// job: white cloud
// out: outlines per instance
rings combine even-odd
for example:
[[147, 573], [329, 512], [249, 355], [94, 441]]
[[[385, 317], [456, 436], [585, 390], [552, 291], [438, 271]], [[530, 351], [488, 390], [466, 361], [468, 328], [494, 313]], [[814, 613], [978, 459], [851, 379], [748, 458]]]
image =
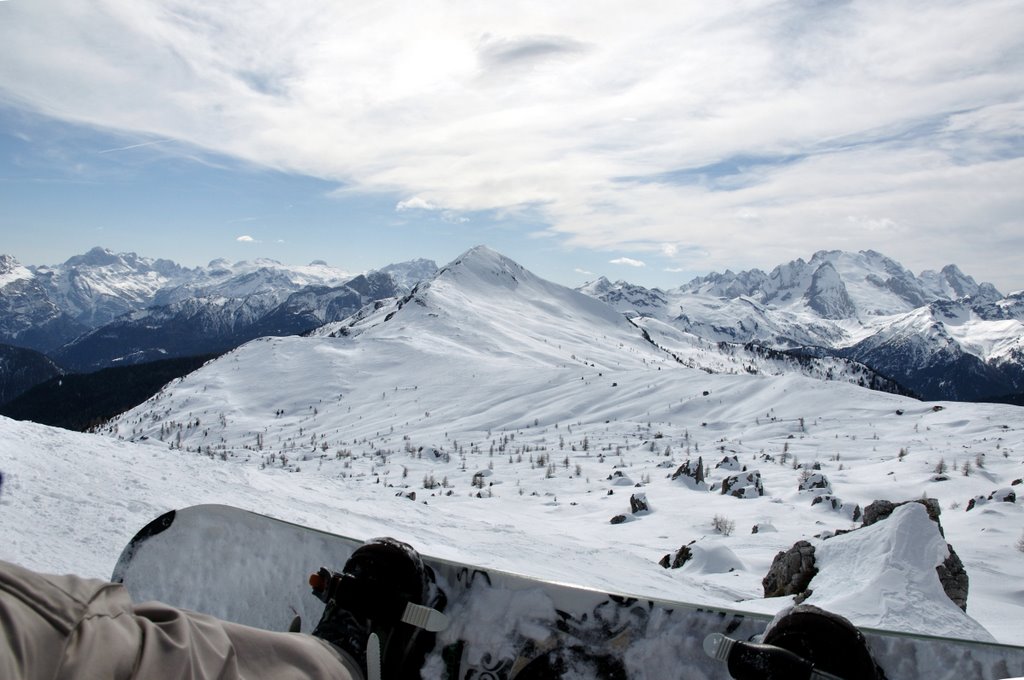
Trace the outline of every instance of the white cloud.
[[396, 205], [396, 211], [421, 210], [433, 211], [440, 209], [436, 205], [421, 197], [414, 197], [409, 199], [401, 201]]
[[249, 235], [241, 235], [236, 238], [236, 241], [242, 243], [254, 243], [255, 239]]
[[687, 271], [685, 268], [677, 267], [669, 267], [664, 269], [665, 272], [675, 273], [679, 273]]
[[593, 272], [580, 268], [575, 268], [575, 273], [576, 273], [587, 276], [594, 276], [598, 275]]
[[613, 259], [609, 261], [611, 264], [624, 265], [637, 268], [641, 268], [646, 266], [645, 262], [631, 258], [625, 257], [618, 257], [620, 258]]
[[0, 88], [11, 100], [76, 122], [172, 140], [282, 170], [339, 181], [343, 196], [383, 192], [407, 197], [395, 209], [512, 214], [528, 209], [568, 246], [669, 254], [666, 244], [684, 243], [707, 256], [702, 267], [771, 266], [821, 247], [878, 248], [899, 259], [928, 258], [927, 265], [984, 263], [984, 271], [1016, 276], [1024, 231], [1024, 147], [1020, 140], [1022, 62], [1016, 58], [1024, 47], [1016, 4], [994, 0], [869, 3], [669, 3], [641, 0], [628, 6], [604, 0], [588, 4], [442, 2], [353, 4], [319, 0], [288, 7], [265, 0], [234, 0], [183, 7], [150, 0], [107, 0], [103, 12], [85, 10], [74, 0], [9, 3], [0, 30]]
[[670, 243], [666, 243], [661, 246], [661, 250], [663, 254], [667, 257], [675, 257], [678, 253], [678, 246]]

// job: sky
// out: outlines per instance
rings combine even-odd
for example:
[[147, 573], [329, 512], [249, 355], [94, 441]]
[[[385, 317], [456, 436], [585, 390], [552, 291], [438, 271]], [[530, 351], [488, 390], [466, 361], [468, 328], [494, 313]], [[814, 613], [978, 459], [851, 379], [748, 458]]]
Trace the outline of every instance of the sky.
[[262, 0], [0, 0], [0, 250], [27, 264], [55, 264], [97, 245], [194, 266], [218, 259], [269, 257], [293, 265], [319, 259], [353, 272], [422, 256], [444, 263], [476, 244], [487, 244], [549, 279], [573, 286], [600, 276], [671, 288], [710, 271], [770, 268], [822, 249], [878, 250], [917, 272], [952, 264], [1007, 293], [1024, 286], [1024, 1], [1009, 0], [855, 2], [742, 0], [731, 2], [476, 2], [453, 0], [276, 3]]

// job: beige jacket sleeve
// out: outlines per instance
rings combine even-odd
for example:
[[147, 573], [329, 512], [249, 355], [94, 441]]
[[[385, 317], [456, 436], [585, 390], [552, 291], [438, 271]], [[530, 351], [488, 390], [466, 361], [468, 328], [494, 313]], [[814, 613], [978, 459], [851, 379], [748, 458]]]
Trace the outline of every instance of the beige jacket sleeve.
[[134, 604], [121, 585], [69, 576], [42, 575], [0, 560], [0, 678], [12, 680], [126, 680], [131, 679], [218, 680], [359, 680], [362, 675], [329, 644], [305, 634], [272, 632], [231, 623], [159, 603]]

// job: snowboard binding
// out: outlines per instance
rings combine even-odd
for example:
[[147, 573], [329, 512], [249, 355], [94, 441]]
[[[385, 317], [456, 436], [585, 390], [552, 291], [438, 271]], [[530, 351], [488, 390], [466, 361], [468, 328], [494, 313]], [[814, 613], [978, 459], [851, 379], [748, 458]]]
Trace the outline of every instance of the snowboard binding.
[[313, 592], [326, 606], [313, 635], [334, 644], [358, 664], [368, 680], [379, 680], [383, 677], [397, 680], [416, 679], [427, 655], [434, 646], [435, 634], [447, 627], [447, 618], [442, 612], [446, 603], [446, 596], [436, 585], [434, 574], [411, 546], [391, 538], [379, 538], [367, 542], [352, 554], [341, 573], [322, 568], [309, 578]]
[[885, 676], [872, 657], [864, 635], [845, 618], [809, 605], [799, 605], [776, 618], [765, 633], [761, 643], [734, 640], [715, 632], [704, 640], [704, 650], [711, 657], [727, 664], [730, 675], [737, 680], [885, 680]]

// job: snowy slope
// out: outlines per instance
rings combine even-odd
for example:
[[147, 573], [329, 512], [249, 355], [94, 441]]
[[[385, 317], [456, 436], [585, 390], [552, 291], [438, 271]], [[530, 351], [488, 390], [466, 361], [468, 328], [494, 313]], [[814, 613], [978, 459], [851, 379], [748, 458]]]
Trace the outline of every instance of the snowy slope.
[[[792, 375], [716, 375], [684, 366], [644, 338], [642, 332], [609, 306], [542, 280], [494, 252], [477, 247], [407, 296], [371, 308], [312, 337], [270, 338], [250, 342], [173, 384], [114, 423], [105, 435], [78, 435], [0, 419], [0, 468], [6, 475], [0, 502], [0, 557], [45, 569], [107, 574], [130, 534], [162, 510], [199, 502], [228, 503], [354, 536], [395, 535], [435, 555], [618, 591], [768, 611], [784, 608], [792, 598], [764, 599], [761, 582], [775, 554], [803, 538], [820, 546], [824, 560], [842, 561], [842, 544], [815, 537], [856, 523], [797, 488], [806, 466], [817, 464], [847, 508], [880, 499], [939, 498], [945, 532], [972, 577], [967, 616], [951, 611], [927, 580], [920, 584], [921, 599], [901, 614], [852, 603], [879, 602], [877, 574], [844, 581], [826, 576], [813, 595], [865, 625], [931, 632], [982, 637], [975, 620], [1000, 640], [1024, 645], [1020, 588], [1024, 565], [1015, 547], [1024, 517], [1024, 502], [985, 502], [966, 512], [969, 499], [990, 494], [1024, 475], [1024, 433], [1016, 407], [962, 403], [924, 404], [908, 398]], [[765, 496], [742, 499], [718, 492], [724, 479], [743, 466], [760, 473]], [[681, 463], [700, 457], [716, 490], [698, 490], [670, 477]], [[704, 556], [678, 569], [663, 569], [657, 561], [694, 540]], [[898, 522], [871, 528], [891, 545], [908, 529]], [[650, 510], [631, 514], [630, 495], [644, 494]], [[735, 523], [729, 535], [711, 528], [716, 515]], [[902, 572], [907, 582], [930, 576], [917, 567]], [[944, 481], [936, 481], [939, 462], [950, 468]]]
[[668, 351], [680, 364], [712, 373], [771, 375], [795, 374], [822, 380], [838, 380], [883, 391], [907, 394], [899, 384], [857, 362], [827, 355], [796, 355], [774, 350], [762, 343], [732, 343], [725, 341], [714, 342], [689, 332], [679, 330], [676, 326], [648, 317], [636, 317], [631, 320], [637, 327], [642, 328], [656, 345]]

